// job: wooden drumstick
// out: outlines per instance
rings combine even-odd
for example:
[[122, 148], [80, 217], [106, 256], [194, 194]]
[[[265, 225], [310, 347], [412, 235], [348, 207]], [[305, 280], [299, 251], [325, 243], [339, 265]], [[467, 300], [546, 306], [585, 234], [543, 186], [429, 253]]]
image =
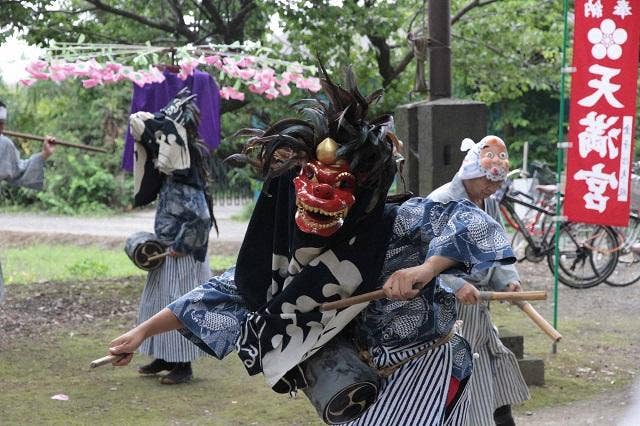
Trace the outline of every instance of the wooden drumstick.
[[[510, 301], [535, 300], [545, 300], [547, 297], [546, 291], [534, 291], [512, 292], [490, 292], [482, 291], [480, 294], [480, 300], [495, 300]], [[381, 289], [378, 290], [347, 298], [336, 301], [324, 303], [320, 307], [320, 311], [327, 311], [335, 309], [339, 309], [365, 302], [381, 299], [385, 297], [385, 292]]]
[[548, 322], [533, 308], [531, 304], [525, 301], [515, 301], [514, 303], [546, 334], [555, 342], [558, 342], [563, 336]]
[[119, 354], [115, 355], [111, 354], [95, 360], [90, 363], [90, 368], [95, 368], [103, 365], [110, 364], [114, 361], [118, 361], [124, 358], [128, 355], [130, 354], [127, 353], [122, 353], [124, 354]]
[[154, 260], [156, 260], [167, 256], [171, 253], [167, 251], [167, 252], [162, 253], [149, 257], [146, 259], [146, 263], [147, 263]]
[[547, 291], [533, 291], [511, 292], [500, 292], [480, 291], [480, 296], [478, 297], [482, 300], [501, 301], [507, 301], [514, 302], [518, 301], [535, 300], [547, 300]]
[[[51, 141], [52, 144], [57, 145], [82, 149], [85, 150], [104, 153], [109, 152], [105, 149], [82, 144], [76, 144], [58, 140], [54, 140], [56, 141]], [[3, 133], [9, 136], [39, 141], [43, 141], [46, 139], [44, 137], [15, 131], [4, 130]]]
[[331, 302], [323, 303], [320, 307], [320, 311], [326, 311], [335, 309], [339, 309], [365, 302], [367, 302], [384, 298], [385, 294], [383, 290], [379, 289], [374, 291], [355, 296], [350, 297], [335, 301]]

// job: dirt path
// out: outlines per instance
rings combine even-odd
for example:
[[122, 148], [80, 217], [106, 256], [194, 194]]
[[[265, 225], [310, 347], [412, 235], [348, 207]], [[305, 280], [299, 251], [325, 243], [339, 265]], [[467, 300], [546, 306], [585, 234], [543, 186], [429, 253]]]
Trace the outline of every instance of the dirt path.
[[600, 394], [593, 398], [559, 406], [546, 408], [535, 412], [530, 412], [524, 415], [516, 416], [516, 424], [520, 426], [546, 426], [589, 425], [603, 425], [635, 426], [640, 425], [640, 382], [634, 386], [629, 386], [619, 391]]
[[[0, 213], [0, 245], [9, 246], [18, 246], [39, 243], [47, 244], [54, 243], [95, 244], [107, 247], [123, 247], [127, 237], [136, 232], [141, 231], [153, 232], [154, 216], [154, 210], [138, 210], [133, 212], [125, 213], [116, 216], [100, 217], [79, 217], [44, 215], [29, 213]], [[214, 214], [218, 223], [219, 235], [213, 229], [210, 234], [209, 255], [236, 254], [246, 231], [247, 223], [235, 220], [234, 216], [239, 215], [243, 207], [239, 205], [230, 206], [214, 206]]]

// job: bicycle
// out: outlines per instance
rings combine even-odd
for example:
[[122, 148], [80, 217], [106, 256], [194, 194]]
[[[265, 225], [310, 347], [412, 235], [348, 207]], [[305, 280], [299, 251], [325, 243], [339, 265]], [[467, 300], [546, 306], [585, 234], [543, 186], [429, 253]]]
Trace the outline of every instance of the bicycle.
[[619, 238], [619, 254], [618, 265], [610, 276], [606, 279], [605, 283], [612, 286], [621, 287], [627, 286], [635, 283], [640, 280], [640, 253], [633, 249], [637, 242], [640, 231], [640, 217], [635, 213], [631, 213], [629, 226], [625, 228], [621, 227], [613, 228], [617, 231]]
[[[559, 254], [558, 269], [559, 280], [567, 286], [580, 289], [592, 287], [601, 283], [609, 277], [618, 263], [619, 251], [619, 241], [618, 234], [612, 227], [599, 225], [561, 221], [558, 239]], [[526, 242], [523, 259], [539, 262], [546, 258], [548, 266], [553, 273], [555, 266], [555, 246], [554, 229], [555, 204], [548, 196], [547, 205], [542, 205], [528, 194], [511, 189], [511, 180], [507, 179], [504, 186], [497, 194], [501, 210], [507, 222], [513, 227], [517, 234], [521, 234]], [[521, 205], [535, 212], [537, 218], [532, 228], [531, 223], [527, 224], [515, 211], [515, 205]], [[517, 197], [522, 196], [531, 200], [531, 204]], [[538, 229], [537, 235], [532, 234], [531, 229]], [[519, 173], [519, 169], [509, 174]]]

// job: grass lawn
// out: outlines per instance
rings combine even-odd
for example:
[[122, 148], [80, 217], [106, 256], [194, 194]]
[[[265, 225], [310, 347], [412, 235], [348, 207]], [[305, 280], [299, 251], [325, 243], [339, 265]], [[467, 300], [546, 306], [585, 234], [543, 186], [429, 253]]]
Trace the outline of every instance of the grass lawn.
[[[177, 387], [160, 385], [156, 377], [140, 377], [134, 368], [149, 361], [139, 354], [128, 368], [106, 366], [91, 370], [88, 362], [104, 355], [109, 341], [134, 325], [145, 273], [134, 267], [123, 251], [87, 246], [57, 245], [6, 249], [2, 251], [2, 261], [9, 298], [0, 311], [0, 425], [50, 424], [55, 425], [96, 424], [157, 425], [202, 424], [223, 425], [323, 425], [313, 407], [301, 392], [294, 400], [270, 390], [261, 376], [248, 377], [238, 358], [232, 354], [222, 362], [207, 356], [194, 363], [194, 381]], [[620, 299], [621, 289], [608, 289], [600, 294], [599, 303], [561, 318], [560, 330], [564, 336], [555, 355], [550, 353], [551, 343], [517, 308], [507, 304], [492, 303], [492, 316], [497, 326], [524, 334], [525, 353], [545, 359], [546, 386], [530, 388], [533, 399], [515, 409], [520, 413], [591, 397], [596, 394], [613, 390], [633, 380], [638, 372], [636, 342], [640, 341], [640, 317], [628, 315], [628, 309], [615, 309], [606, 315], [598, 307], [606, 305], [606, 295]], [[213, 270], [223, 270], [236, 260], [229, 256], [212, 258]], [[592, 293], [569, 290], [563, 296], [579, 297], [584, 302]], [[68, 394], [69, 401], [51, 400], [55, 394]]]
[[640, 326], [640, 318], [619, 319], [608, 318], [606, 328], [583, 318], [562, 321], [560, 330], [564, 338], [558, 343], [556, 355], [551, 353], [552, 343], [517, 307], [501, 303], [494, 303], [491, 308], [493, 321], [498, 327], [515, 331], [524, 336], [525, 354], [541, 358], [545, 361], [545, 387], [530, 386], [531, 399], [520, 406], [515, 407], [515, 411], [521, 413], [589, 398], [598, 393], [613, 390], [634, 380], [638, 367], [637, 363], [630, 363], [636, 351], [635, 344]]
[[[20, 345], [3, 352], [0, 358], [0, 386], [2, 393], [0, 407], [0, 423], [7, 425], [45, 424], [60, 425], [84, 424], [107, 425], [196, 424], [229, 425], [282, 425], [323, 424], [303, 394], [292, 400], [286, 395], [275, 394], [265, 383], [261, 376], [248, 377], [238, 357], [231, 355], [221, 362], [209, 357], [203, 358], [194, 363], [194, 379], [190, 383], [178, 386], [161, 385], [156, 377], [142, 377], [135, 370], [135, 366], [149, 361], [145, 356], [136, 356], [130, 367], [118, 368], [107, 366], [94, 369], [89, 368], [89, 361], [101, 356], [111, 338], [126, 330], [122, 325], [96, 322], [88, 326], [72, 330], [62, 330], [45, 341], [30, 342], [28, 338]], [[51, 400], [52, 395], [64, 394], [70, 397], [68, 401]]]
[[[146, 272], [136, 267], [122, 249], [107, 249], [96, 246], [50, 245], [40, 244], [21, 248], [9, 248], [0, 252], [0, 257], [6, 284], [26, 284], [38, 282], [84, 280], [106, 278], [120, 278], [132, 276], [145, 276]], [[211, 256], [210, 261], [212, 270], [223, 270], [235, 264], [235, 256]]]

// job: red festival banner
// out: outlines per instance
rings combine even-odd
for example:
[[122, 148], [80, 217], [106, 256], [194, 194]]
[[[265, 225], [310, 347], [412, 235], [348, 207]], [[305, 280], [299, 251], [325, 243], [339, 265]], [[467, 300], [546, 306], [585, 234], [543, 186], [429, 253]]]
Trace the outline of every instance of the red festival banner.
[[564, 213], [569, 221], [621, 226], [627, 226], [630, 204], [630, 182], [631, 162], [633, 157], [640, 25], [640, 0], [575, 0], [575, 19], [573, 49], [573, 66], [575, 70], [572, 74], [568, 140], [570, 144], [567, 155], [567, 162]]

